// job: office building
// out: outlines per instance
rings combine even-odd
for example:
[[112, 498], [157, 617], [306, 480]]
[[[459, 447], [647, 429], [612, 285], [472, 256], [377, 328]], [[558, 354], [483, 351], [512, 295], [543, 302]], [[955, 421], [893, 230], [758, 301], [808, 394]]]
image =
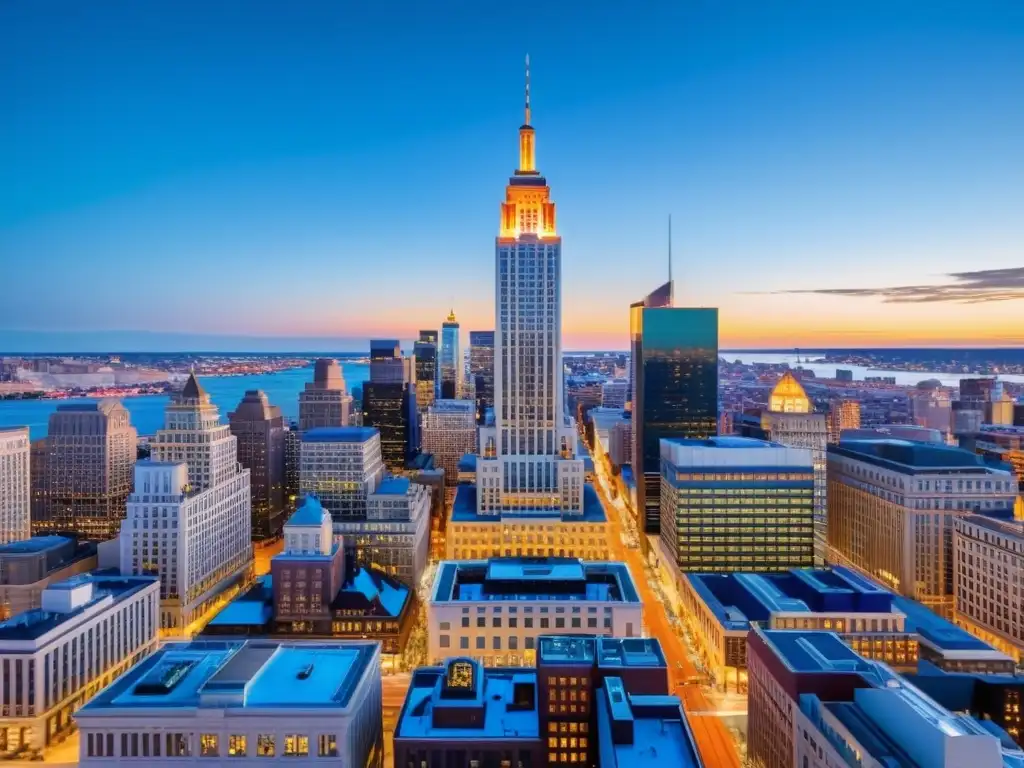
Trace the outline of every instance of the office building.
[[300, 433], [317, 428], [345, 427], [350, 425], [353, 399], [347, 392], [345, 380], [340, 366], [336, 360], [321, 357], [315, 361], [313, 382], [306, 382], [304, 389], [299, 396], [299, 421], [298, 428]]
[[464, 372], [464, 364], [460, 342], [460, 326], [452, 309], [442, 325], [439, 353], [437, 399], [459, 399], [462, 395]]
[[1024, 659], [1024, 522], [1001, 520], [981, 515], [965, 515], [954, 519], [954, 568], [955, 622], [1018, 660]]
[[248, 390], [236, 410], [228, 415], [231, 433], [238, 439], [238, 460], [242, 466], [250, 471], [250, 486], [252, 502], [252, 518], [251, 527], [254, 540], [260, 541], [279, 537], [284, 520], [285, 500], [285, 430], [280, 408], [269, 404], [266, 394], [258, 390]]
[[914, 671], [924, 659], [944, 669], [991, 673], [1007, 671], [1013, 664], [1012, 658], [913, 601], [901, 598], [848, 568], [838, 567], [831, 569], [796, 569], [786, 572], [744, 573], [685, 573], [678, 589], [681, 605], [675, 606], [678, 614], [685, 617], [696, 641], [696, 648], [716, 688], [745, 691], [747, 683], [746, 655], [748, 634], [755, 625], [767, 629], [834, 630], [847, 644], [867, 659], [882, 661], [901, 671]]
[[912, 422], [917, 426], [938, 431], [945, 435], [950, 433], [952, 426], [952, 410], [950, 394], [946, 389], [920, 389], [910, 394], [910, 407]]
[[851, 399], [842, 399], [831, 403], [828, 415], [828, 443], [839, 443], [843, 430], [852, 429], [859, 429], [861, 425], [861, 406], [859, 401]]
[[380, 768], [382, 756], [380, 645], [370, 642], [297, 642], [266, 640], [233, 641], [203, 641], [168, 643], [86, 704], [76, 715], [80, 730], [80, 766], [124, 765], [172, 766], [193, 761], [199, 764], [261, 765], [275, 758], [291, 761]]
[[469, 338], [470, 342], [469, 355], [469, 371], [474, 390], [478, 422], [484, 425], [487, 412], [494, 407], [494, 365], [495, 331], [470, 331]]
[[642, 631], [642, 604], [628, 569], [624, 563], [586, 562], [571, 558], [493, 558], [479, 561], [444, 561], [438, 566], [427, 610], [429, 647], [428, 658], [435, 662], [453, 654], [465, 655], [495, 666], [531, 665], [536, 661], [537, 638], [544, 634], [598, 635], [639, 638]]
[[628, 381], [624, 379], [615, 379], [604, 382], [602, 389], [601, 406], [606, 408], [623, 409], [627, 401]]
[[428, 331], [420, 330], [419, 338], [414, 344], [413, 354], [415, 362], [416, 384], [416, 395], [418, 411], [423, 414], [436, 399], [438, 363], [437, 331]]
[[1024, 520], [1024, 481], [1024, 427], [1016, 426], [996, 426], [982, 425], [979, 431], [961, 435], [959, 441], [960, 446], [976, 453], [987, 461], [1006, 464], [1012, 469], [1018, 481], [1018, 489], [1019, 493], [1015, 508], [1015, 518]]
[[374, 427], [379, 431], [382, 458], [386, 467], [393, 473], [405, 472], [407, 463], [420, 451], [419, 420], [416, 408], [415, 371], [414, 358], [403, 357], [397, 340], [371, 340], [370, 380], [363, 384], [362, 422], [365, 427]]
[[0, 623], [0, 667], [3, 671], [0, 728], [0, 751], [38, 753], [74, 729], [77, 708], [156, 648], [158, 640], [159, 585], [156, 579], [148, 577], [126, 577], [102, 573], [82, 574], [47, 586], [42, 593], [40, 607], [16, 615]]
[[1012, 744], [1008, 735], [993, 723], [984, 723], [970, 715], [950, 711], [881, 662], [864, 660], [830, 631], [776, 631], [756, 629], [749, 636], [749, 678], [747, 750], [748, 764], [757, 768], [856, 766], [897, 766], [909, 768], [932, 766], [970, 766], [974, 768], [1001, 768], [1018, 763], [1004, 761], [1007, 748], [1013, 761], [1024, 759], [1024, 753], [1000, 743]]
[[455, 486], [458, 481], [458, 463], [464, 455], [476, 453], [477, 447], [477, 411], [474, 402], [463, 400], [441, 400], [436, 401], [424, 415], [422, 425], [422, 450], [432, 455], [436, 466], [445, 471], [445, 481], [448, 486]]
[[29, 432], [27, 427], [0, 427], [0, 543], [4, 543], [26, 539], [31, 535], [30, 516], [32, 507]]
[[667, 438], [705, 439], [717, 433], [718, 403], [718, 314], [716, 309], [675, 308], [671, 306], [671, 283], [630, 307], [630, 323], [632, 354], [632, 401], [634, 448], [632, 465], [636, 481], [638, 526], [646, 533], [656, 535], [661, 531], [660, 473], [661, 459], [660, 440]]
[[814, 560], [813, 509], [814, 478], [811, 451], [743, 437], [714, 437], [703, 440], [687, 439], [662, 439], [662, 515], [660, 545], [664, 558], [682, 573], [694, 572], [767, 571], [813, 566]]
[[[561, 321], [561, 240], [556, 230], [555, 208], [546, 179], [537, 172], [535, 161], [535, 135], [527, 105], [527, 118], [520, 128], [519, 165], [507, 184], [496, 245], [495, 351], [494, 355], [495, 423], [480, 428], [480, 452], [476, 465], [476, 487], [459, 487], [451, 522], [469, 536], [463, 542], [483, 541], [492, 552], [522, 548], [529, 533], [545, 530], [544, 541], [570, 555], [579, 544], [574, 528], [604, 526], [604, 510], [585, 503], [584, 462], [576, 456], [577, 436], [573, 419], [567, 416], [563, 407]], [[449, 535], [449, 544], [459, 536]]]
[[384, 476], [385, 470], [381, 455], [380, 436], [378, 430], [368, 427], [346, 427], [342, 428], [320, 428], [308, 431], [302, 435], [300, 452], [299, 496], [315, 495], [323, 506], [329, 510], [334, 521], [357, 520], [365, 517], [368, 496], [377, 488]]
[[633, 425], [631, 412], [625, 411], [620, 419], [614, 423], [609, 432], [609, 444], [608, 451], [609, 459], [612, 465], [621, 468], [627, 465], [632, 461], [633, 441]]
[[819, 564], [824, 562], [827, 535], [826, 472], [826, 451], [828, 432], [826, 414], [814, 413], [812, 403], [802, 385], [791, 372], [786, 371], [771, 392], [767, 408], [759, 411], [749, 412], [740, 417], [738, 433], [744, 436], [767, 440], [792, 448], [803, 448], [810, 451], [814, 470], [814, 512], [815, 556]]
[[896, 440], [844, 441], [828, 448], [829, 560], [857, 568], [902, 595], [918, 600], [947, 618], [951, 616], [953, 600], [953, 522], [956, 517], [975, 512], [1011, 515], [1017, 492], [1016, 480], [1007, 468], [993, 467], [971, 452], [957, 448]]
[[310, 496], [303, 506], [291, 516], [285, 526], [283, 553], [271, 559], [271, 573], [263, 576], [246, 592], [237, 597], [211, 620], [204, 631], [204, 637], [223, 636], [292, 636], [313, 638], [366, 639], [380, 641], [387, 666], [393, 667], [395, 658], [405, 646], [414, 615], [412, 589], [384, 573], [356, 565], [346, 556], [340, 537], [334, 537], [330, 514]]
[[541, 636], [538, 643], [537, 669], [522, 667], [494, 669], [461, 655], [446, 659], [438, 666], [415, 670], [395, 732], [395, 764], [440, 768], [471, 763], [470, 754], [483, 765], [505, 763], [525, 766], [594, 765], [609, 768], [627, 768], [655, 758], [678, 768], [702, 767], [692, 731], [676, 696], [668, 696], [666, 661], [656, 640], [603, 638], [570, 636]]
[[182, 462], [143, 460], [136, 464], [134, 490], [127, 503], [127, 517], [122, 526], [119, 543], [121, 573], [137, 575], [144, 574], [159, 576], [161, 606], [160, 627], [167, 634], [188, 636], [198, 631], [220, 603], [245, 581], [252, 564], [249, 470], [236, 468], [235, 474], [205, 488], [190, 485], [189, 466]]
[[42, 592], [51, 584], [93, 570], [97, 567], [97, 546], [95, 542], [85, 541], [69, 536], [48, 535], [35, 537], [0, 545], [0, 620], [41, 607]]
[[937, 430], [920, 426], [907, 424], [880, 424], [876, 426], [843, 430], [842, 440], [850, 440], [854, 441], [863, 440], [892, 439], [939, 445], [946, 445], [947, 441], [942, 433]]
[[103, 399], [96, 402], [60, 405], [50, 417], [47, 434], [43, 503], [32, 527], [35, 534], [71, 531], [99, 540], [115, 538], [118, 533], [132, 484], [132, 475], [137, 453], [137, 432], [131, 424], [129, 412], [117, 399]]

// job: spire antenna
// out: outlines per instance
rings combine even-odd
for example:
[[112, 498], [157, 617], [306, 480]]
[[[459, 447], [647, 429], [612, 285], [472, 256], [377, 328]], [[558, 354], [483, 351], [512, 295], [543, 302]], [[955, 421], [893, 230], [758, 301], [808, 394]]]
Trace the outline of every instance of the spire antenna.
[[531, 121], [530, 88], [530, 58], [527, 52], [525, 59], [525, 125], [530, 125]]
[[668, 219], [668, 280], [670, 284], [672, 281], [672, 218], [670, 213]]

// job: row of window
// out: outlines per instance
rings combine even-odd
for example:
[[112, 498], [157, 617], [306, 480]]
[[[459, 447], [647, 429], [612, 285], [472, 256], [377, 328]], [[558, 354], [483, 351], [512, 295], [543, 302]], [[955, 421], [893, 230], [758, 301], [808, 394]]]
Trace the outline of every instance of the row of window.
[[[215, 733], [203, 733], [198, 735], [197, 753], [193, 745], [193, 734], [177, 733], [120, 733], [120, 752], [115, 751], [116, 742], [114, 733], [88, 733], [86, 737], [86, 748], [88, 757], [190, 757], [197, 754], [201, 757], [247, 757], [249, 747], [247, 734], [232, 734], [225, 737]], [[310, 756], [310, 737], [305, 734], [286, 734], [280, 740], [277, 734], [259, 734], [256, 739], [254, 755], [261, 757], [274, 757], [279, 753], [284, 756], [305, 757]], [[333, 734], [322, 734], [317, 737], [317, 757], [338, 757], [337, 737]]]

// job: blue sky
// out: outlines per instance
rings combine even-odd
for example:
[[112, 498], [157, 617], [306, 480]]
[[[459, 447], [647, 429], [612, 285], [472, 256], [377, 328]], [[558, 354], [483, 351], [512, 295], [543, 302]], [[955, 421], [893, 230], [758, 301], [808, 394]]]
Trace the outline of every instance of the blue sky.
[[564, 329], [568, 348], [625, 347], [629, 305], [665, 278], [666, 216], [673, 214], [676, 293], [687, 304], [720, 307], [723, 345], [764, 346], [953, 343], [1019, 344], [1024, 275], [1021, 171], [1024, 165], [1024, 2], [681, 2], [434, 3], [69, 1], [0, 3], [0, 349], [13, 330], [64, 333], [134, 330], [180, 334], [328, 337], [412, 336], [416, 328], [438, 326], [452, 304], [466, 329], [493, 326], [493, 242], [505, 180], [515, 166], [525, 52], [531, 54], [539, 165], [551, 184], [564, 243]]

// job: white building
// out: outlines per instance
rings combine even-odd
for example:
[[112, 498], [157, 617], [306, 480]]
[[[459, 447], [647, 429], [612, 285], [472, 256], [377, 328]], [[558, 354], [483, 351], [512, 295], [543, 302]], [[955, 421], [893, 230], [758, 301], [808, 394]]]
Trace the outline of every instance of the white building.
[[602, 397], [601, 406], [605, 408], [623, 409], [626, 402], [629, 382], [625, 379], [615, 379], [604, 382], [602, 386]]
[[543, 634], [637, 637], [642, 635], [642, 604], [627, 566], [622, 563], [588, 562], [567, 558], [496, 558], [492, 560], [443, 562], [438, 566], [428, 606], [428, 660], [434, 664], [450, 656], [468, 656], [493, 666], [535, 664], [537, 638]]
[[0, 544], [30, 538], [30, 448], [29, 431], [27, 427], [0, 427]]
[[335, 523], [365, 519], [367, 499], [376, 489], [384, 477], [385, 469], [381, 454], [380, 435], [377, 429], [369, 427], [343, 427], [339, 428], [317, 428], [305, 432], [301, 438], [299, 487], [300, 495], [315, 494], [323, 506], [329, 510]]
[[43, 749], [74, 726], [72, 714], [94, 694], [157, 647], [159, 587], [155, 578], [83, 574], [48, 586], [42, 593], [42, 607], [18, 614], [0, 624], [0, 753]]
[[249, 470], [243, 470], [220, 486], [198, 491], [188, 486], [188, 469], [184, 463], [141, 461], [136, 464], [134, 492], [129, 498], [127, 515], [119, 540], [121, 569], [124, 574], [158, 574], [161, 584], [161, 628], [175, 634], [190, 633], [202, 628], [193, 625], [209, 616], [228, 590], [244, 581], [252, 563]]
[[584, 461], [575, 457], [577, 437], [573, 420], [565, 415], [562, 384], [563, 374], [561, 335], [561, 240], [556, 231], [555, 209], [546, 180], [535, 168], [534, 130], [530, 123], [529, 72], [527, 68], [526, 119], [519, 132], [519, 166], [507, 184], [496, 245], [495, 342], [494, 366], [495, 426], [480, 429], [481, 457], [477, 465], [477, 513], [502, 525], [500, 518], [546, 513], [553, 517], [583, 516]]
[[423, 415], [421, 430], [422, 451], [434, 455], [435, 466], [444, 469], [446, 486], [456, 486], [458, 479], [458, 464], [463, 455], [476, 452], [477, 444], [476, 403], [472, 400], [459, 400], [441, 399], [435, 401]]
[[427, 562], [430, 542], [430, 514], [431, 492], [427, 486], [413, 483], [407, 478], [388, 477], [382, 480], [376, 490], [367, 497], [364, 518], [333, 522], [334, 535], [342, 539], [346, 547], [353, 550], [355, 562], [362, 567], [376, 569], [394, 577], [411, 588], [416, 589]]
[[982, 515], [968, 515], [954, 519], [954, 618], [957, 623], [1020, 662], [1024, 655], [1024, 522], [1000, 520]]
[[379, 765], [382, 754], [382, 693], [379, 643], [366, 642], [298, 642], [255, 640], [244, 642], [206, 641], [168, 644], [146, 661], [134, 667], [75, 714], [80, 730], [80, 766], [262, 765], [277, 761], [363, 767]]

